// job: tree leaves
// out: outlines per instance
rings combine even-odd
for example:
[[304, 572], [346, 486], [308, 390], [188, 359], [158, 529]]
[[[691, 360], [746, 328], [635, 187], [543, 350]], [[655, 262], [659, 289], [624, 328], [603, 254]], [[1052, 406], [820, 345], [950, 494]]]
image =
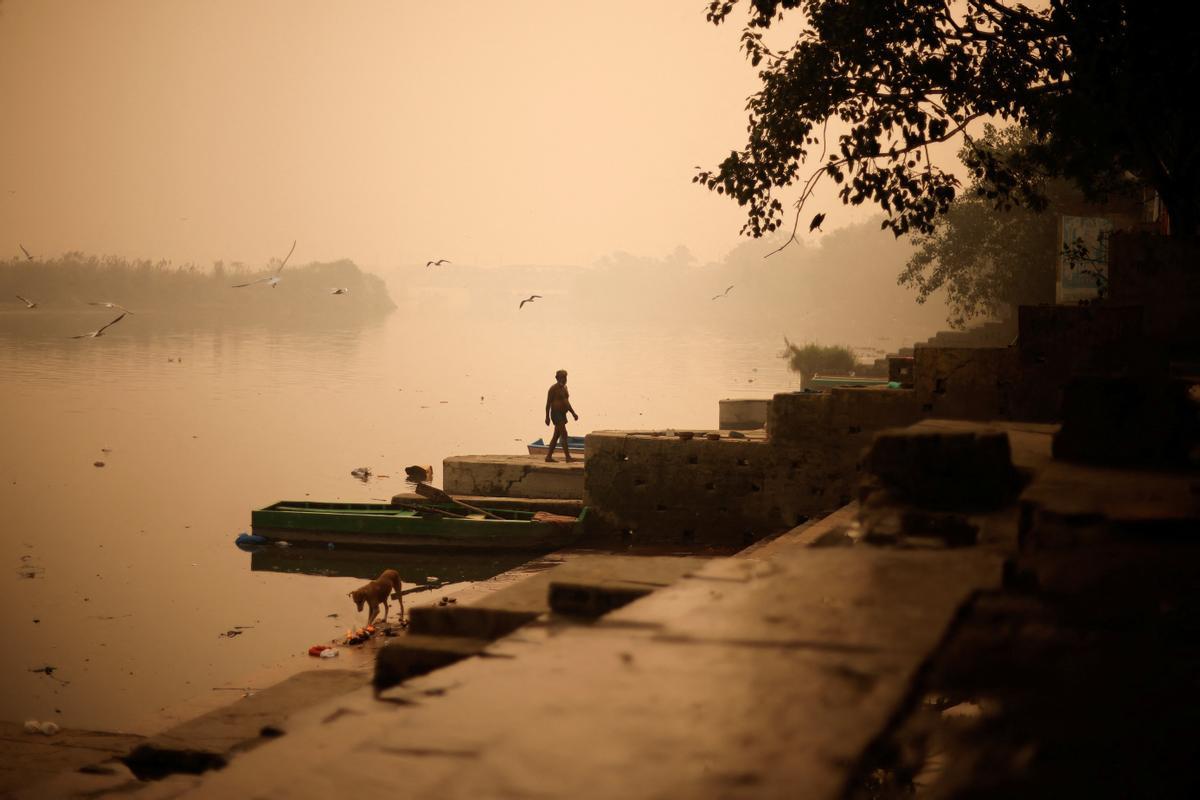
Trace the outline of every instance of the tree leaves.
[[[747, 144], [712, 173], [702, 171], [697, 182], [733, 198], [748, 211], [743, 233], [757, 237], [783, 224], [779, 191], [800, 185], [794, 227], [813, 188], [825, 176], [843, 185], [838, 195], [845, 204], [876, 203], [888, 213], [886, 224], [898, 235], [911, 231], [932, 235], [936, 217], [946, 212], [960, 187], [954, 177], [928, 161], [927, 145], [960, 137], [973, 120], [995, 118], [1017, 120], [1039, 136], [1028, 151], [1002, 160], [980, 157], [967, 163], [997, 203], [1037, 208], [1041, 200], [1028, 183], [1023, 159], [1074, 179], [1093, 192], [1103, 192], [1130, 171], [1158, 190], [1176, 223], [1194, 233], [1200, 213], [1200, 111], [1182, 87], [1200, 80], [1200, 54], [1184, 25], [1151, 4], [1129, 0], [1058, 0], [1042, 11], [1004, 0], [871, 0], [751, 0], [741, 38], [742, 48], [759, 72], [760, 88], [748, 101]], [[790, 11], [800, 13], [804, 27], [786, 51], [769, 50], [762, 34]], [[813, 135], [833, 118], [850, 126], [827, 155], [825, 138]], [[731, 15], [738, 0], [711, 0], [706, 18], [720, 25]]]

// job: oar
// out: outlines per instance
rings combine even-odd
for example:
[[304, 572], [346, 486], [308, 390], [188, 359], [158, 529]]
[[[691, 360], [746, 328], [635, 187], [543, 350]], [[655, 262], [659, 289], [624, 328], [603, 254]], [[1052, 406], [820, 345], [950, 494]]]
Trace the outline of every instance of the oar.
[[489, 518], [497, 520], [503, 520], [504, 518], [486, 510], [472, 506], [455, 499], [443, 491], [422, 482], [417, 482], [415, 488], [417, 494], [437, 502], [448, 503], [454, 504], [468, 509], [474, 512], [482, 514]]
[[448, 517], [461, 519], [466, 517], [466, 515], [458, 514], [431, 506], [427, 506], [412, 504], [394, 502], [391, 504], [395, 507], [427, 513], [432, 512]]

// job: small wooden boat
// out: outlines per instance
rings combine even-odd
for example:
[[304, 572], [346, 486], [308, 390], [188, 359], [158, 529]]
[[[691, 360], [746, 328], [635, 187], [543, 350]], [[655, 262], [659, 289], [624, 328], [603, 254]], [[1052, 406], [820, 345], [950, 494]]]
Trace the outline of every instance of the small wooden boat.
[[804, 383], [807, 388], [818, 389], [826, 389], [836, 387], [888, 387], [889, 377], [877, 377], [823, 374], [818, 373]]
[[[581, 436], [568, 436], [568, 452], [574, 458], [585, 458], [585, 437]], [[542, 437], [528, 444], [528, 451], [530, 455], [538, 455], [545, 457], [549, 452], [548, 444]], [[561, 454], [561, 447], [556, 444], [555, 451], [556, 454]]]
[[333, 543], [338, 546], [412, 549], [543, 550], [564, 546], [580, 535], [587, 508], [574, 518], [536, 512], [501, 509], [485, 509], [501, 519], [490, 519], [453, 504], [430, 503], [401, 506], [389, 504], [283, 501], [252, 512], [252, 531], [270, 540], [294, 543]]

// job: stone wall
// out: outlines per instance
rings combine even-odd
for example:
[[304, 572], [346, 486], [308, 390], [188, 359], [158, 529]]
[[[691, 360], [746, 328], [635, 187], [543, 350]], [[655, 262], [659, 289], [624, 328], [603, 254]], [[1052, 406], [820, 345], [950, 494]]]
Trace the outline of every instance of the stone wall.
[[1007, 419], [1011, 416], [1012, 400], [1018, 376], [1018, 351], [1010, 347], [980, 348], [956, 348], [922, 347], [915, 350], [915, 390], [922, 415], [942, 418], [972, 420]]
[[1193, 240], [1129, 233], [1114, 233], [1109, 242], [1109, 270], [1108, 303], [1120, 305], [1140, 305], [1148, 309], [1144, 319], [1145, 331], [1148, 338], [1177, 352], [1182, 351], [1194, 354], [1200, 350], [1200, 327], [1195, 323], [1200, 317], [1200, 244]]
[[914, 390], [896, 389], [843, 387], [826, 392], [795, 392], [778, 394], [773, 398], [767, 427], [769, 439], [773, 444], [800, 447], [823, 446], [831, 441], [889, 427], [909, 425], [921, 416]]
[[716, 442], [697, 437], [686, 442], [675, 437], [611, 431], [587, 435], [588, 458], [585, 473], [584, 503], [588, 506], [592, 538], [639, 546], [737, 546], [755, 541], [770, 532], [795, 526], [800, 516], [789, 500], [794, 493], [780, 483], [774, 450], [766, 441], [723, 438]]
[[1018, 376], [1012, 401], [1011, 419], [1045, 422], [1061, 420], [1063, 390], [1073, 377], [1091, 375], [1151, 376], [1166, 374], [1165, 352], [1151, 345], [1144, 334], [1145, 310], [1139, 306], [1102, 306], [1023, 306], [1019, 309]]
[[1144, 335], [1144, 312], [1140, 306], [1022, 306], [1019, 310], [1019, 338], [1015, 346], [986, 348], [944, 347], [918, 347], [915, 352], [915, 388], [921, 416], [969, 420], [1003, 419], [1040, 422], [1060, 420], [1064, 387], [1076, 376], [1107, 374], [1149, 377], [1165, 373], [1166, 365], [1163, 355]]
[[778, 393], [771, 402], [770, 435], [767, 441], [730, 437], [726, 431], [715, 441], [699, 436], [686, 441], [672, 435], [611, 431], [588, 435], [584, 493], [591, 523], [589, 535], [594, 543], [678, 547], [739, 547], [843, 506], [852, 499], [858, 479], [860, 458], [877, 430], [913, 423], [918, 417], [913, 391], [868, 389], [836, 389], [829, 393]]

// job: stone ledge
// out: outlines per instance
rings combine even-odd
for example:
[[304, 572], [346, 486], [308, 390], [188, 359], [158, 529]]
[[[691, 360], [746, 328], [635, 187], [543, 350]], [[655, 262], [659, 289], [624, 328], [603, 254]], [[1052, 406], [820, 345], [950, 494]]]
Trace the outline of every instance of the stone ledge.
[[460, 497], [465, 495], [579, 500], [583, 498], [584, 463], [581, 459], [569, 464], [560, 458], [554, 462], [546, 462], [542, 456], [522, 455], [465, 455], [448, 457], [443, 462], [443, 487], [446, 492]]

